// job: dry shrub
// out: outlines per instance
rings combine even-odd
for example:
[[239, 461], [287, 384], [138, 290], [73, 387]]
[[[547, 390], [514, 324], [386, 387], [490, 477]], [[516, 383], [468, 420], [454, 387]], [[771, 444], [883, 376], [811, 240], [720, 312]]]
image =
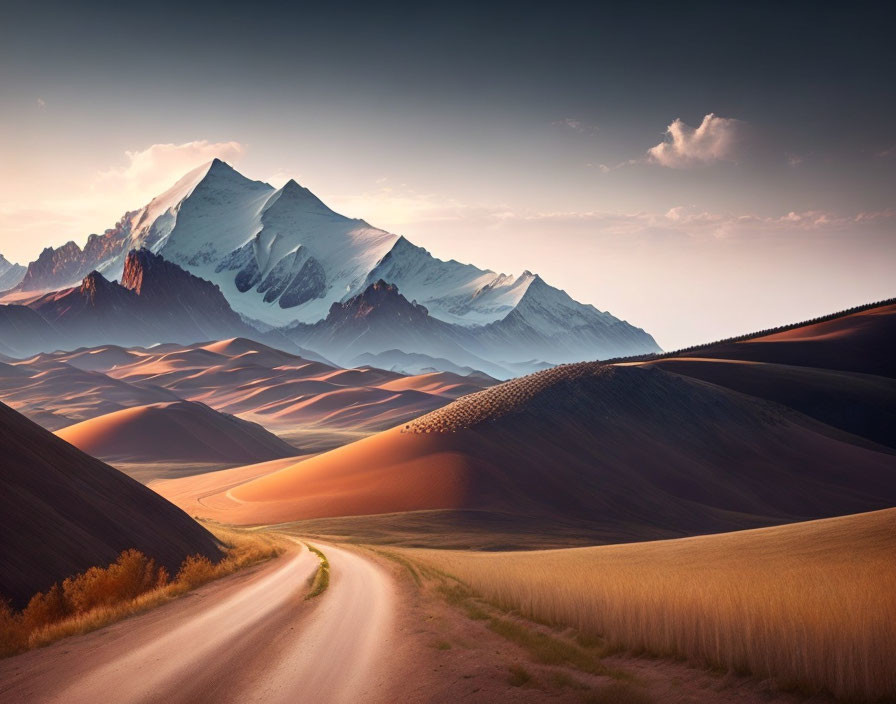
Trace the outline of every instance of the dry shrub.
[[84, 613], [96, 607], [133, 599], [145, 592], [164, 585], [168, 580], [162, 581], [162, 577], [167, 575], [167, 571], [162, 575], [154, 560], [147, 557], [137, 550], [132, 549], [122, 552], [117, 560], [106, 568], [92, 567], [84, 573], [65, 580], [62, 586], [65, 599], [73, 612]]
[[610, 646], [662, 656], [685, 657], [717, 667], [777, 680], [781, 685], [811, 692], [827, 690], [839, 698], [861, 701], [896, 699], [896, 549], [896, 509], [759, 530], [639, 544], [513, 553], [479, 553], [430, 550], [406, 551], [418, 560], [456, 576], [481, 596], [533, 619], [604, 637]]
[[74, 610], [71, 604], [66, 598], [63, 590], [58, 584], [54, 584], [48, 592], [35, 594], [31, 599], [22, 614], [22, 624], [29, 633], [66, 617]]
[[194, 555], [186, 558], [181, 567], [177, 575], [176, 580], [178, 584], [190, 589], [194, 588], [214, 579], [218, 572], [217, 566], [212, 564], [207, 557], [199, 555]]
[[170, 580], [169, 571], [139, 551], [132, 549], [123, 551], [115, 562], [106, 567], [92, 567], [53, 586], [45, 593], [35, 594], [22, 612], [15, 612], [7, 602], [0, 600], [0, 657], [47, 644], [66, 636], [88, 632], [131, 615], [139, 613], [209, 581], [280, 554], [284, 546], [278, 539], [260, 534], [208, 526], [225, 547], [226, 556], [216, 564], [201, 555], [188, 556], [183, 562], [174, 581]]
[[0, 599], [0, 658], [21, 651], [27, 645], [28, 633], [23, 623], [21, 615], [15, 612], [7, 601]]

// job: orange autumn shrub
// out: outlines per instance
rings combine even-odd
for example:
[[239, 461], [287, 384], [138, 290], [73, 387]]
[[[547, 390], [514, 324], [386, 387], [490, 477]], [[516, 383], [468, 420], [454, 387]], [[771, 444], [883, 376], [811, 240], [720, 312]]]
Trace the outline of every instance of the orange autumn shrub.
[[218, 571], [208, 558], [200, 555], [194, 555], [186, 557], [177, 575], [176, 580], [177, 584], [189, 589], [194, 588], [214, 579], [217, 575]]
[[117, 560], [106, 568], [93, 567], [81, 574], [65, 580], [62, 587], [66, 601], [74, 612], [83, 613], [93, 608], [135, 598], [141, 594], [167, 583], [167, 570], [162, 574], [152, 558], [148, 558], [139, 551], [131, 549], [122, 552]]
[[115, 561], [106, 567], [93, 567], [52, 586], [48, 591], [35, 594], [20, 613], [0, 597], [0, 658], [44, 645], [64, 637], [97, 629], [122, 618], [142, 612], [205, 583], [280, 554], [283, 550], [282, 540], [259, 534], [250, 535], [216, 526], [214, 532], [226, 550], [226, 557], [216, 564], [199, 554], [185, 558], [173, 582], [167, 569], [136, 549], [124, 550]]

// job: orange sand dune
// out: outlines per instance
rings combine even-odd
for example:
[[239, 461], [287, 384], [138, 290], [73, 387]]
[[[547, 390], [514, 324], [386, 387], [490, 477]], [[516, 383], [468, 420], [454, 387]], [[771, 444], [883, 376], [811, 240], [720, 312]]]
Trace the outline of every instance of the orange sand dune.
[[304, 426], [379, 430], [394, 426], [447, 403], [451, 398], [489, 386], [492, 380], [447, 376], [427, 375], [391, 389], [390, 384], [402, 381], [402, 375], [369, 367], [341, 369], [284, 352], [241, 338], [188, 346], [166, 345], [150, 348], [126, 349], [109, 345], [36, 356], [12, 366], [23, 371], [23, 379], [12, 380], [12, 371], [0, 373], [0, 397], [34, 418], [51, 421], [50, 427], [57, 429], [73, 421], [82, 421], [125, 408], [181, 399], [200, 402], [225, 413], [240, 414], [279, 430]]
[[[419, 462], [420, 448], [429, 438], [407, 436], [394, 429], [275, 471], [254, 481], [232, 469], [229, 476], [222, 472], [155, 483], [153, 488], [189, 512], [230, 522], [246, 524], [286, 522], [297, 518], [407, 511], [422, 507], [452, 508], [461, 505], [467, 492], [467, 458], [459, 452], [425, 452], [426, 462]], [[241, 472], [254, 473], [247, 468], [240, 468]], [[240, 483], [232, 489], [235, 476]]]
[[58, 353], [53, 355], [57, 360], [83, 370], [94, 371], [104, 371], [115, 367], [129, 365], [139, 360], [149, 354], [139, 349], [127, 349], [113, 344], [101, 347], [77, 350], [69, 353]]
[[843, 441], [831, 428], [732, 391], [653, 368], [580, 364], [557, 368], [502, 384], [462, 399], [410, 423], [202, 498], [202, 502], [177, 501], [191, 513], [239, 523], [265, 523], [323, 517], [432, 509], [459, 508], [586, 521], [612, 540], [659, 538], [745, 528], [878, 508], [896, 502], [896, 456]]
[[146, 484], [152, 489], [165, 496], [174, 503], [199, 503], [206, 497], [226, 491], [231, 488], [295, 464], [303, 458], [296, 456], [273, 460], [211, 472], [172, 479], [157, 479]]
[[129, 408], [85, 421], [57, 431], [59, 437], [91, 455], [111, 460], [144, 461], [174, 460], [220, 462], [230, 464], [290, 456], [296, 454], [295, 449], [259, 426], [215, 411], [203, 404], [184, 401], [177, 401]]
[[814, 324], [807, 325], [749, 340], [751, 342], [763, 341], [768, 342], [801, 340], [805, 341], [816, 340], [828, 340], [847, 337], [859, 334], [877, 327], [887, 318], [896, 317], [896, 304], [869, 309], [835, 319]]
[[479, 380], [473, 381], [460, 375], [449, 372], [435, 372], [399, 378], [379, 385], [379, 388], [396, 391], [412, 390], [451, 398], [455, 398], [478, 391], [488, 385]]
[[[44, 359], [11, 365], [18, 372], [11, 372], [14, 376], [0, 373], [0, 399], [45, 427], [53, 429], [132, 406], [178, 400], [177, 396], [169, 390], [147, 384], [135, 385], [119, 380], [98, 372], [86, 371], [52, 359]], [[45, 413], [49, 413], [59, 420], [72, 419], [65, 422], [54, 421], [46, 426], [43, 422], [49, 418]]]
[[329, 381], [344, 386], [369, 386], [376, 385], [399, 378], [402, 376], [394, 372], [365, 367], [367, 368], [345, 369], [338, 369], [318, 376], [319, 379]]

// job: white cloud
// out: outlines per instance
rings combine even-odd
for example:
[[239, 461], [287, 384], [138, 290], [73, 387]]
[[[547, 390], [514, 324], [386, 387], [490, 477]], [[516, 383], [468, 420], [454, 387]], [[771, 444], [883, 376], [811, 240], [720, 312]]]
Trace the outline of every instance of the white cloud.
[[736, 159], [738, 147], [742, 137], [744, 122], [735, 119], [719, 117], [711, 113], [705, 116], [702, 122], [696, 129], [676, 118], [668, 127], [665, 140], [647, 151], [647, 161], [671, 168], [684, 168], [721, 161], [732, 161]]
[[189, 171], [217, 157], [225, 161], [233, 162], [239, 159], [245, 151], [245, 147], [237, 141], [221, 142], [210, 142], [205, 139], [181, 144], [154, 144], [143, 150], [125, 152], [126, 165], [112, 168], [99, 174], [99, 182], [105, 189], [111, 180], [128, 191], [137, 193], [148, 200], [169, 187]]
[[787, 213], [779, 216], [765, 216], [754, 214], [715, 213], [699, 210], [689, 206], [676, 206], [663, 213], [638, 212], [628, 213], [597, 211], [541, 211], [519, 212], [508, 210], [493, 211], [487, 216], [493, 223], [554, 223], [558, 226], [576, 224], [596, 235], [637, 237], [643, 235], [653, 236], [662, 233], [696, 239], [718, 239], [801, 236], [853, 234], [863, 229], [878, 231], [893, 231], [896, 226], [896, 210], [892, 209], [845, 215], [819, 210]]
[[46, 101], [39, 97], [38, 96], [37, 101], [36, 100], [39, 109], [45, 109], [46, 105]]

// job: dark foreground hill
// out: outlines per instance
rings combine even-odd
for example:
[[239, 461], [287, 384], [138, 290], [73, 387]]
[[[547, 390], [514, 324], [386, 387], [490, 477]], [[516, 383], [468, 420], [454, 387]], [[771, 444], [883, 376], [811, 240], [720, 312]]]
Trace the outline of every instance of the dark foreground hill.
[[0, 555], [0, 596], [11, 599], [15, 607], [22, 607], [34, 592], [45, 590], [57, 581], [93, 566], [111, 563], [124, 549], [135, 548], [154, 558], [174, 573], [186, 556], [199, 553], [216, 560], [220, 552], [214, 537], [182, 511], [152, 491], [113, 468], [85, 454], [4, 405], [0, 404]]

